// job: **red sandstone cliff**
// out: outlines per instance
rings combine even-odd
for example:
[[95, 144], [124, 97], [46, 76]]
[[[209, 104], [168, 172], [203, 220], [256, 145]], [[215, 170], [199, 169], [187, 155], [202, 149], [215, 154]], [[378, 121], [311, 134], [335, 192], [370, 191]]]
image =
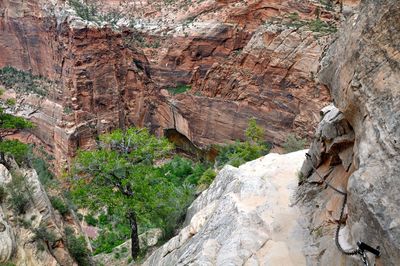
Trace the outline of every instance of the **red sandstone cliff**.
[[[326, 88], [315, 83], [313, 75], [316, 70], [318, 60], [329, 38], [327, 34], [314, 30], [307, 25], [319, 16], [324, 21], [334, 22], [335, 11], [313, 1], [300, 2], [288, 0], [220, 1], [203, 1], [189, 5], [184, 0], [164, 5], [154, 2], [135, 1], [129, 2], [105, 1], [100, 5], [102, 12], [117, 11], [121, 19], [118, 23], [120, 29], [85, 21], [76, 17], [72, 9], [62, 1], [30, 1], [3, 1], [0, 5], [0, 68], [9, 65], [47, 77], [56, 84], [48, 93], [45, 99], [24, 95], [19, 97], [20, 113], [27, 115], [26, 104], [39, 105], [39, 110], [30, 115], [38, 125], [34, 132], [54, 153], [58, 164], [73, 155], [78, 147], [86, 148], [92, 145], [97, 134], [115, 127], [125, 125], [148, 126], [161, 135], [167, 129], [175, 129], [199, 147], [241, 138], [249, 118], [254, 117], [266, 130], [267, 140], [279, 144], [289, 132], [293, 131], [302, 136], [309, 136], [318, 120], [317, 111], [330, 99]], [[186, 93], [174, 96], [162, 90], [178, 84], [189, 84], [193, 88]], [[130, 24], [136, 28], [131, 30], [123, 26]]]

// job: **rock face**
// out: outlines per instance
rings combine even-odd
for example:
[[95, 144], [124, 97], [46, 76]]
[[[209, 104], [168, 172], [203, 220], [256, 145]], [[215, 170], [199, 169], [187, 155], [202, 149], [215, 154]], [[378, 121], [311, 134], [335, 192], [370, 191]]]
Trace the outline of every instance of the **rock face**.
[[[21, 170], [21, 174], [25, 175], [25, 182], [24, 186], [29, 187], [30, 194], [27, 209], [23, 214], [16, 214], [5, 197], [0, 204], [0, 263], [5, 262], [12, 262], [18, 265], [74, 265], [74, 262], [65, 246], [64, 239], [64, 224], [58, 213], [56, 214], [43, 187], [40, 183], [37, 175], [34, 170]], [[34, 231], [40, 228], [45, 228], [46, 231], [54, 236], [54, 242], [49, 249], [43, 246], [42, 240], [36, 239]], [[6, 167], [0, 164], [0, 187], [5, 188], [8, 183], [13, 179]], [[6, 196], [11, 198], [11, 195]], [[41, 244], [43, 248], [40, 248]]]
[[[400, 98], [398, 81], [400, 77], [400, 56], [398, 42], [400, 38], [400, 24], [394, 22], [400, 19], [400, 7], [397, 1], [386, 0], [377, 2], [369, 0], [361, 2], [359, 12], [348, 19], [338, 38], [330, 48], [322, 62], [320, 78], [330, 89], [338, 110], [331, 110], [328, 114], [331, 118], [321, 124], [312, 148], [313, 164], [324, 174], [331, 165], [331, 176], [335, 170], [343, 172], [335, 175], [343, 181], [332, 181], [348, 190], [348, 196], [346, 229], [350, 243], [349, 247], [354, 247], [356, 241], [361, 240], [373, 246], [380, 245], [382, 254], [377, 263], [384, 265], [398, 265], [400, 261], [400, 226], [399, 222], [400, 212], [399, 207], [400, 197], [398, 192], [399, 182], [400, 157], [399, 128], [400, 115], [399, 102]], [[321, 193], [335, 193], [325, 191], [317, 193], [314, 188], [308, 195], [309, 199], [326, 203], [329, 194], [322, 195]], [[332, 214], [340, 212], [340, 206], [327, 204], [327, 211]], [[322, 254], [328, 261], [341, 255], [330, 251]], [[307, 162], [303, 167], [303, 175], [308, 176], [311, 169]], [[335, 250], [332, 242], [323, 247], [319, 246], [320, 250]], [[352, 258], [343, 256], [342, 260], [348, 265], [353, 265]], [[349, 177], [348, 184], [343, 180]]]
[[[112, 128], [128, 125], [147, 126], [160, 135], [173, 128], [198, 147], [242, 138], [249, 118], [254, 117], [267, 131], [266, 140], [279, 144], [291, 130], [304, 137], [310, 136], [318, 118], [315, 112], [328, 102], [329, 95], [325, 87], [315, 83], [314, 78], [318, 60], [329, 38], [328, 34], [315, 31], [306, 26], [294, 26], [288, 14], [298, 14], [293, 18], [296, 22], [315, 21], [318, 13], [322, 20], [335, 25], [336, 11], [314, 1], [302, 3], [292, 0], [269, 1], [265, 0], [239, 1], [200, 1], [188, 6], [187, 1], [175, 1], [171, 4], [154, 1], [105, 1], [101, 5], [105, 12], [116, 10], [132, 21], [134, 28], [125, 28], [123, 19], [117, 22], [121, 27], [117, 30], [108, 26], [85, 21], [77, 17], [66, 1], [54, 1], [31, 0], [22, 2], [8, 1], [0, 2], [0, 68], [9, 65], [44, 76], [55, 84], [43, 100], [31, 94], [18, 96], [19, 102], [24, 103], [19, 112], [31, 118], [38, 125], [33, 133], [54, 153], [58, 165], [64, 165], [67, 159], [74, 155], [77, 148], [89, 148], [95, 144], [95, 136]], [[176, 97], [161, 89], [175, 86], [181, 84], [189, 84], [193, 89]]]
[[31, 71], [37, 75], [41, 75], [53, 81], [53, 86], [48, 90], [44, 99], [28, 92], [22, 95], [17, 95], [19, 102], [23, 103], [17, 111], [29, 117], [38, 125], [35, 129], [34, 134], [51, 148], [59, 165], [65, 164], [65, 159], [72, 157], [78, 147], [85, 148], [93, 146], [94, 142], [94, 137], [100, 133], [125, 124], [134, 124], [143, 125], [147, 108], [144, 102], [145, 96], [153, 88], [150, 83], [145, 89], [146, 75], [134, 62], [146, 62], [145, 57], [139, 52], [126, 48], [124, 42], [124, 33], [116, 32], [109, 28], [97, 28], [70, 15], [65, 11], [65, 7], [39, 1], [32, 1], [28, 3], [13, 3], [6, 1], [0, 6], [2, 16], [0, 20], [0, 29], [2, 33], [0, 38], [1, 52], [5, 54], [0, 61], [0, 67], [9, 65], [24, 70]]
[[209, 188], [200, 195], [189, 208], [184, 227], [181, 232], [157, 250], [145, 261], [143, 265], [279, 265], [305, 265], [305, 258], [302, 252], [304, 230], [299, 209], [291, 204], [297, 185], [296, 172], [300, 167], [304, 157], [305, 151], [300, 151], [285, 155], [271, 154], [236, 168], [229, 166], [223, 168]]

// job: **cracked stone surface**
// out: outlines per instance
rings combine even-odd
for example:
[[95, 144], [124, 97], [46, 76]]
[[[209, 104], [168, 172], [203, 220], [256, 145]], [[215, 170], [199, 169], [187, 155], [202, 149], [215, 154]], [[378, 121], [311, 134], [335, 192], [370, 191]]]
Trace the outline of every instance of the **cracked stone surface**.
[[306, 261], [302, 251], [305, 230], [299, 208], [292, 202], [297, 186], [298, 180], [296, 172], [300, 169], [306, 151], [300, 151], [284, 155], [270, 154], [236, 168], [231, 166], [224, 167], [218, 175], [209, 189], [203, 192], [193, 203], [188, 212], [185, 226], [180, 233], [157, 250], [145, 261], [144, 265], [305, 265]]

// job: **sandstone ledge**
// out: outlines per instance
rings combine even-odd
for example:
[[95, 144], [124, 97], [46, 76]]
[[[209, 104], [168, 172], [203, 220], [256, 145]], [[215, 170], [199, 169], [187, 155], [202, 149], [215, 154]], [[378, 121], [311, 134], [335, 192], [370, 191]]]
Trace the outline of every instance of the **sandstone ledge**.
[[218, 175], [209, 189], [203, 192], [193, 203], [188, 211], [186, 225], [181, 232], [153, 253], [143, 265], [305, 265], [305, 258], [302, 253], [304, 229], [300, 220], [300, 213], [297, 206], [292, 205], [292, 198], [297, 188], [297, 173], [304, 158], [305, 150], [283, 155], [275, 154], [270, 154], [237, 168], [230, 166], [224, 167]]

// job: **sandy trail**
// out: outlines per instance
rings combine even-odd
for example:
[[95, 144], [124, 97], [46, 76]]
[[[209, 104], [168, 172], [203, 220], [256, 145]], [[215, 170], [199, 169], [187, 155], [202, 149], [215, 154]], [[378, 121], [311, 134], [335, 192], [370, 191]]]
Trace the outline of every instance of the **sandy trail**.
[[239, 169], [251, 176], [261, 177], [267, 182], [271, 188], [266, 196], [266, 203], [256, 199], [249, 204], [250, 206], [267, 204], [268, 208], [263, 212], [261, 216], [265, 223], [269, 225], [270, 239], [265, 244], [257, 253], [260, 265], [283, 265], [287, 266], [294, 265], [306, 265], [306, 259], [301, 250], [305, 246], [304, 241], [305, 230], [301, 225], [302, 218], [298, 207], [293, 203], [298, 181], [297, 173], [304, 161], [306, 150], [304, 150], [284, 155], [274, 154], [270, 154], [264, 157], [241, 166]]

